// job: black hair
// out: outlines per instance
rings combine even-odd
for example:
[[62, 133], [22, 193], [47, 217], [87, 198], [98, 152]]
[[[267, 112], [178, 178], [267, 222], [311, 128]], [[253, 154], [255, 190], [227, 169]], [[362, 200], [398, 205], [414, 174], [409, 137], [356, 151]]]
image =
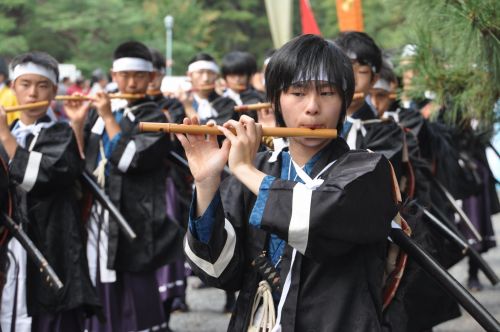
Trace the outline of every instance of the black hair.
[[249, 77], [253, 75], [257, 70], [257, 63], [255, 57], [251, 53], [239, 51], [234, 51], [229, 53], [228, 53], [223, 57], [221, 65], [221, 69], [222, 77], [224, 78], [228, 75], [233, 74], [246, 75]]
[[273, 48], [274, 49], [270, 49], [266, 51], [264, 55], [264, 59], [270, 58], [275, 54], [277, 50]]
[[398, 80], [396, 76], [390, 63], [388, 63], [385, 59], [382, 63], [381, 68], [379, 72], [379, 79], [382, 79], [390, 83], [393, 82], [397, 84]]
[[363, 32], [351, 31], [343, 32], [333, 41], [353, 60], [355, 60], [362, 65], [369, 65], [374, 73], [379, 73], [382, 63], [382, 53], [380, 49], [369, 35]]
[[113, 56], [113, 61], [121, 58], [130, 57], [143, 59], [152, 62], [152, 56], [148, 48], [143, 44], [139, 42], [135, 41], [129, 41], [119, 45], [115, 50]]
[[[342, 99], [342, 107], [337, 128], [340, 132], [342, 128], [345, 115], [353, 97], [355, 87], [353, 70], [349, 58], [336, 46], [331, 42], [319, 36], [310, 34], [306, 34], [295, 38], [288, 42], [273, 55], [267, 67], [265, 74], [267, 99], [274, 104], [278, 123], [282, 126], [285, 125], [281, 114], [280, 97], [282, 92], [288, 89], [299, 75], [307, 80], [326, 80], [337, 90]], [[326, 73], [326, 77], [322, 77], [322, 73]]]
[[199, 53], [192, 58], [191, 58], [188, 64], [189, 65], [197, 61], [210, 61], [215, 62], [215, 59], [210, 55], [206, 53]]
[[55, 74], [57, 84], [59, 81], [59, 72], [58, 63], [56, 59], [47, 53], [38, 51], [34, 51], [32, 52], [25, 53], [17, 56], [12, 60], [10, 65], [12, 70], [18, 65], [27, 63], [31, 62], [43, 67], [51, 71]]
[[166, 63], [165, 58], [161, 52], [160, 52], [156, 49], [150, 48], [150, 54], [151, 52], [153, 66], [155, 70], [163, 73], [165, 71], [166, 67]]

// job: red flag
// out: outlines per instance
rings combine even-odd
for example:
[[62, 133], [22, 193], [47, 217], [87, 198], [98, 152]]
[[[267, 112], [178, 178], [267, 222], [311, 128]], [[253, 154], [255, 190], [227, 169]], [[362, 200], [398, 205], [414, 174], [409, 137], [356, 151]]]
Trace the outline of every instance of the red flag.
[[314, 17], [314, 15], [310, 5], [309, 0], [299, 0], [300, 2], [300, 11], [301, 17], [302, 33], [305, 34], [312, 34], [321, 35], [320, 29], [319, 28]]

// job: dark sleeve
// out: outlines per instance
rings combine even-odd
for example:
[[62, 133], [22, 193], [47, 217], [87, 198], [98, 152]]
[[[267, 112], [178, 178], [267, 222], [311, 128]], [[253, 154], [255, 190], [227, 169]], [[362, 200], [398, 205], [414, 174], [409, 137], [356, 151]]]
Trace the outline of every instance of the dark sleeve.
[[277, 235], [306, 256], [317, 261], [326, 260], [330, 257], [344, 254], [357, 245], [370, 244], [385, 240], [389, 233], [391, 221], [398, 210], [393, 195], [390, 165], [386, 158], [377, 153], [356, 152], [338, 161], [332, 168], [323, 184], [313, 191], [301, 183], [276, 179], [272, 184], [262, 219], [261, 228]]
[[130, 122], [128, 118], [121, 121], [121, 136], [114, 149], [111, 155], [110, 161], [122, 172], [141, 172], [157, 168], [167, 155], [169, 146], [167, 137], [164, 133], [158, 132], [144, 133], [139, 131], [139, 122], [167, 122], [164, 114], [155, 107], [145, 107], [137, 111], [134, 122]]
[[18, 146], [15, 154], [10, 163], [10, 175], [12, 179], [28, 192], [39, 194], [72, 184], [82, 171], [83, 163], [79, 155], [75, 137], [71, 128], [65, 123], [58, 123], [53, 126], [42, 131], [32, 151]]
[[[211, 233], [207, 241], [200, 241], [197, 234], [192, 233], [192, 228], [188, 229], [184, 246], [186, 257], [195, 274], [208, 285], [215, 287], [234, 291], [241, 288], [245, 261], [244, 247], [245, 231], [244, 222], [247, 218], [244, 206], [243, 190], [242, 186], [234, 177], [230, 177], [224, 183], [221, 189], [222, 198], [216, 197], [212, 202], [210, 210], [211, 214]], [[191, 208], [195, 209], [196, 200]], [[233, 198], [228, 201], [228, 197]]]

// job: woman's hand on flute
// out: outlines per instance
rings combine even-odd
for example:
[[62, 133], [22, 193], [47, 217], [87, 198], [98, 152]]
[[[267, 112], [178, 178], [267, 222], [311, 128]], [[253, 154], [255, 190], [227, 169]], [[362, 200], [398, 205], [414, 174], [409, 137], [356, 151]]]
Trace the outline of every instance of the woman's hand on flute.
[[[231, 143], [228, 159], [228, 165], [233, 174], [250, 190], [257, 196], [262, 181], [265, 176], [265, 174], [257, 169], [254, 165], [255, 157], [261, 142], [262, 134], [262, 126], [254, 121], [250, 116], [242, 115], [238, 121], [232, 120], [227, 121], [223, 126], [219, 126], [220, 129]], [[229, 128], [234, 128], [237, 134], [234, 134]]]
[[[228, 159], [230, 144], [228, 140], [224, 141], [220, 148], [217, 140], [217, 136], [213, 135], [202, 135], [176, 134], [176, 136], [185, 150], [191, 172], [193, 176], [197, 194], [197, 205], [196, 212], [197, 216], [201, 216], [212, 200], [219, 187], [221, 174]], [[199, 125], [198, 118], [195, 116], [190, 119], [185, 117], [182, 124], [189, 125]], [[215, 122], [210, 122], [206, 125], [215, 125]]]

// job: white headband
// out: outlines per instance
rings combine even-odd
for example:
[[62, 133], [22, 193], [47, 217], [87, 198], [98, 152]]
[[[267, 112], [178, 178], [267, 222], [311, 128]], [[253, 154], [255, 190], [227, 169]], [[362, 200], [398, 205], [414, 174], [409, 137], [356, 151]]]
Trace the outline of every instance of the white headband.
[[209, 70], [215, 72], [217, 75], [219, 72], [219, 68], [216, 63], [212, 61], [200, 60], [190, 64], [188, 67], [188, 73], [191, 73], [195, 71], [204, 70]]
[[22, 75], [29, 74], [34, 74], [39, 75], [45, 77], [51, 81], [55, 85], [57, 85], [57, 80], [55, 72], [45, 67], [32, 62], [25, 63], [19, 64], [14, 67], [12, 75], [12, 82]]
[[271, 59], [271, 57], [269, 57], [264, 60], [264, 65], [267, 66]]
[[390, 83], [386, 80], [384, 79], [380, 79], [374, 84], [373, 89], [381, 89], [386, 91], [389, 92], [391, 91]]
[[112, 71], [116, 72], [125, 71], [133, 71], [152, 72], [154, 71], [152, 62], [141, 58], [125, 57], [114, 60], [113, 65]]
[[319, 81], [328, 81], [328, 76], [323, 66], [322, 67], [320, 72], [318, 76], [319, 77], [313, 77], [312, 78], [311, 73], [304, 73], [304, 71], [301, 71], [296, 74], [292, 81], [292, 85], [293, 85], [300, 82], [316, 80]]

